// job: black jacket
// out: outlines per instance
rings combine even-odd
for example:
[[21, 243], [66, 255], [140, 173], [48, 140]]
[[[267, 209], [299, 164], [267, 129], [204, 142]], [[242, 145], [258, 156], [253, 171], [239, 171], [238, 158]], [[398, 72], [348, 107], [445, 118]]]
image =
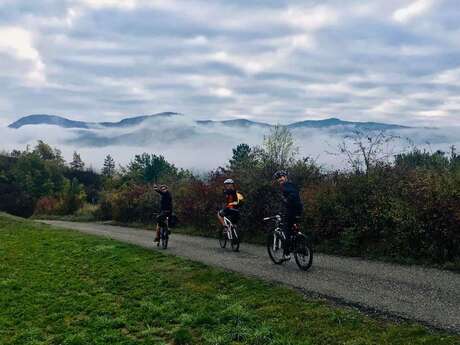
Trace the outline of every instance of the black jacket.
[[160, 207], [161, 211], [168, 211], [172, 212], [173, 208], [173, 205], [171, 193], [169, 191], [163, 192], [160, 190], [154, 190], [161, 195]]
[[283, 202], [286, 209], [286, 213], [290, 215], [301, 216], [303, 209], [303, 205], [300, 198], [299, 192], [296, 186], [292, 183], [288, 181], [283, 184], [282, 187]]

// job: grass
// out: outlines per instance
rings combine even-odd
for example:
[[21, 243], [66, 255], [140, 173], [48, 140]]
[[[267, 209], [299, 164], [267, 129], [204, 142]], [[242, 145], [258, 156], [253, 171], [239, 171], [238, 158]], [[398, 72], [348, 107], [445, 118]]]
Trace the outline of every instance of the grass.
[[42, 220], [58, 220], [62, 221], [83, 222], [93, 222], [97, 221], [95, 214], [99, 206], [93, 204], [85, 203], [78, 211], [73, 214], [63, 215], [39, 214], [34, 214], [31, 219]]
[[460, 337], [427, 329], [419, 325], [407, 323], [400, 324], [370, 318], [353, 309], [335, 307], [318, 300], [308, 300], [293, 290], [156, 252], [109, 240], [68, 231], [58, 231], [47, 226], [0, 214], [0, 344], [173, 344], [177, 345], [200, 344], [250, 344], [254, 345], [285, 344], [363, 345], [368, 344], [413, 344], [452, 345], [460, 343]]
[[41, 220], [55, 220], [60, 221], [79, 222], [93, 222], [97, 221], [95, 217], [91, 215], [82, 215], [73, 214], [69, 215], [35, 215], [30, 219]]

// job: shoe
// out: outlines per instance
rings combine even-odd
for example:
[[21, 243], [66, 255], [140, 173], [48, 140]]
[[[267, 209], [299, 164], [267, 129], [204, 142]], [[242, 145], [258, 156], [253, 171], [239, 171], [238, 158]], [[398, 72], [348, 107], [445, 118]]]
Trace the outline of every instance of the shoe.
[[283, 256], [283, 261], [290, 261], [291, 259], [291, 255], [289, 254], [286, 255], [285, 253]]

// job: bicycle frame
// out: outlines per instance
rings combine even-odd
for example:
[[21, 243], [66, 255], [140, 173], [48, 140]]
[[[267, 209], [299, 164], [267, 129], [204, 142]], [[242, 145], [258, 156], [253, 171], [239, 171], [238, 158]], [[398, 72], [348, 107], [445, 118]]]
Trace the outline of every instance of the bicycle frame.
[[164, 226], [160, 226], [159, 231], [159, 240], [157, 244], [157, 246], [160, 246], [160, 242], [164, 249], [166, 249], [168, 241], [169, 241], [169, 217], [166, 217], [164, 223], [165, 224]]
[[[273, 220], [275, 223], [275, 228], [273, 231], [280, 235], [282, 237], [283, 241], [286, 241], [286, 236], [284, 230], [283, 232], [282, 223], [282, 218], [279, 214], [275, 216], [269, 217], [264, 218], [264, 222], [265, 221]], [[291, 242], [291, 246], [293, 243], [299, 235], [303, 235], [305, 236], [299, 229], [295, 228], [293, 230], [292, 238], [293, 242]], [[275, 237], [274, 239], [273, 248], [275, 249], [276, 245], [275, 241]]]
[[298, 266], [301, 270], [306, 271], [311, 267], [313, 259], [313, 252], [312, 247], [307, 238], [307, 236], [302, 233], [297, 223], [293, 224], [292, 233], [292, 237], [286, 242], [286, 236], [282, 222], [282, 217], [279, 215], [264, 218], [264, 221], [274, 221], [275, 225], [275, 228], [269, 231], [267, 245], [268, 253], [272, 261], [276, 264], [281, 264], [286, 261], [290, 261], [290, 256], [286, 259], [279, 257], [280, 249], [285, 250], [284, 246], [289, 242], [289, 252], [294, 253], [294, 258]]
[[165, 230], [163, 229], [168, 229], [169, 231], [169, 217], [166, 217], [165, 222], [165, 226], [160, 227], [160, 231]]
[[229, 240], [232, 240], [233, 238], [233, 234], [238, 240], [238, 236], [237, 234], [235, 230], [234, 232], [234, 226], [230, 219], [229, 219], [226, 217], [224, 217], [224, 222], [227, 234]]

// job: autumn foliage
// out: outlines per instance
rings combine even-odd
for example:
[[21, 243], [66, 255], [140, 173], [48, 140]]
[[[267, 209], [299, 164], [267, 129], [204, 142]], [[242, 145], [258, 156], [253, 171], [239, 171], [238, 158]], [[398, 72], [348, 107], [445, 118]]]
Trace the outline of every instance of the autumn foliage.
[[[424, 151], [414, 148], [407, 152], [384, 159], [378, 142], [369, 137], [358, 145], [358, 149], [346, 152], [351, 164], [348, 169], [332, 171], [323, 169], [309, 158], [299, 158], [292, 136], [284, 127], [277, 127], [261, 146], [238, 145], [233, 151], [233, 156], [226, 166], [198, 176], [189, 171], [177, 168], [161, 156], [148, 154], [136, 155], [126, 167], [116, 167], [113, 157], [107, 157], [101, 174], [85, 169], [83, 164], [66, 165], [58, 151], [40, 142], [32, 152], [14, 152], [1, 156], [0, 165], [0, 206], [3, 210], [21, 215], [42, 214], [71, 214], [89, 212], [94, 219], [153, 224], [159, 211], [159, 196], [153, 189], [153, 184], [168, 184], [173, 195], [175, 213], [181, 226], [191, 227], [206, 237], [215, 234], [218, 227], [216, 213], [223, 205], [223, 180], [232, 177], [245, 197], [240, 226], [244, 239], [259, 241], [265, 237], [263, 217], [276, 214], [281, 208], [279, 188], [272, 183], [271, 176], [278, 169], [287, 169], [293, 182], [298, 185], [304, 205], [302, 225], [319, 250], [346, 255], [383, 257], [398, 260], [433, 263], [460, 263], [460, 158], [453, 147], [450, 153]], [[380, 134], [378, 140], [387, 144], [389, 140]], [[341, 150], [346, 151], [347, 147], [342, 145]]]

